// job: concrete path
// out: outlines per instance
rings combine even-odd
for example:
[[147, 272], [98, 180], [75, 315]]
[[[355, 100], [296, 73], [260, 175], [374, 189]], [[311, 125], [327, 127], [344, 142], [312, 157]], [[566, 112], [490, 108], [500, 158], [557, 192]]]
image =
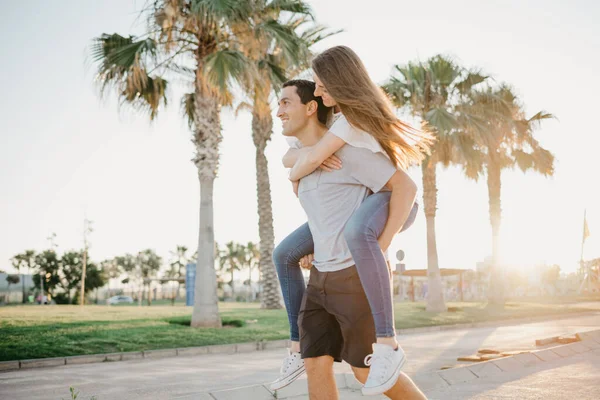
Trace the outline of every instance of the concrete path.
[[488, 378], [481, 378], [476, 381], [454, 385], [447, 388], [430, 390], [425, 393], [430, 400], [463, 400], [467, 399], [480, 400], [488, 399], [553, 400], [575, 399], [580, 400], [600, 400], [600, 351], [596, 350], [590, 353], [581, 354], [521, 370], [515, 373], [508, 372]]
[[[0, 399], [69, 399], [68, 386], [74, 386], [80, 393], [78, 400], [89, 400], [94, 394], [98, 400], [111, 399], [215, 399], [207, 393], [236, 387], [249, 386], [272, 381], [276, 378], [284, 353], [283, 348], [249, 353], [221, 354], [101, 363], [22, 370], [0, 373]], [[409, 358], [405, 371], [418, 382], [443, 366], [456, 365], [456, 357], [475, 353], [480, 348], [496, 348], [502, 350], [533, 349], [535, 339], [587, 330], [597, 329], [600, 325], [600, 312], [591, 315], [521, 325], [457, 330], [402, 335], [399, 339]], [[336, 365], [336, 373], [351, 372], [347, 364]], [[432, 392], [430, 396], [446, 399], [441, 393]], [[532, 374], [530, 379], [538, 375], [539, 371]], [[597, 385], [600, 386], [600, 379], [596, 379]], [[497, 382], [498, 390], [503, 387]]]

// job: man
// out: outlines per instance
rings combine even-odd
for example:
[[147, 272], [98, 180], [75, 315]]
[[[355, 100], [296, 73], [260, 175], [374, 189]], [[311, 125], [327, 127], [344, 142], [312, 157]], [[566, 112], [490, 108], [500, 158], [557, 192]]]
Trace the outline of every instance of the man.
[[[348, 265], [348, 249], [343, 234], [346, 223], [371, 191], [377, 192], [385, 187], [392, 191], [392, 200], [406, 203], [405, 196], [393, 196], [394, 192], [404, 193], [416, 191], [415, 184], [403, 171], [399, 171], [384, 154], [346, 145], [335, 154], [343, 163], [343, 168], [327, 172], [319, 169], [301, 179], [298, 188], [298, 197], [307, 215], [315, 247], [314, 259], [318, 267], [312, 267], [308, 286], [302, 304], [298, 321], [300, 332], [300, 347], [308, 377], [309, 395], [312, 400], [338, 399], [338, 395], [333, 372], [333, 362], [344, 360], [350, 364], [357, 379], [364, 384], [369, 373], [367, 357], [375, 340], [374, 322], [368, 302], [354, 265]], [[282, 121], [284, 135], [298, 139], [304, 147], [315, 145], [327, 133], [327, 128], [319, 122], [319, 103], [314, 96], [314, 83], [306, 81], [290, 81], [284, 85], [277, 114]], [[402, 373], [395, 384], [385, 395], [393, 399], [425, 399], [423, 395], [409, 378]], [[399, 204], [405, 217], [399, 221], [405, 221], [413, 204]], [[312, 97], [307, 95], [306, 90], [311, 90]], [[302, 99], [313, 98], [303, 103]]]

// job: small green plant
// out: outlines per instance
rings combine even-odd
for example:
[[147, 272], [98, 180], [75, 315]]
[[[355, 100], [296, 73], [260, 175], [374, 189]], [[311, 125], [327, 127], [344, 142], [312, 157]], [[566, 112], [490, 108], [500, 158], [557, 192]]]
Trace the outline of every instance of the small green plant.
[[[76, 389], [72, 386], [69, 387], [69, 388], [71, 399], [72, 400], [76, 400], [78, 397], [80, 392], [78, 390], [76, 393]], [[92, 400], [97, 400], [97, 396], [93, 396], [89, 399]], [[61, 399], [64, 400], [64, 399], [65, 398]]]

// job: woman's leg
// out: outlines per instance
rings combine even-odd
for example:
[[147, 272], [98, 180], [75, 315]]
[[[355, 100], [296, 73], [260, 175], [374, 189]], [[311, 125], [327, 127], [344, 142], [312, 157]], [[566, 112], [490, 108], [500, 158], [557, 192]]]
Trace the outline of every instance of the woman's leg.
[[[391, 192], [379, 192], [368, 197], [347, 223], [344, 232], [345, 237], [353, 258], [374, 318], [377, 338], [392, 338], [395, 344], [395, 332], [390, 273], [388, 265], [378, 243], [378, 239], [386, 224], [389, 212], [389, 203], [391, 196]], [[417, 206], [415, 204], [401, 231], [405, 230], [413, 223], [416, 216]]]
[[301, 257], [314, 253], [314, 244], [313, 239], [307, 222], [285, 238], [275, 249], [273, 253], [273, 259], [281, 286], [284, 301], [288, 315], [290, 327], [290, 337], [292, 342], [299, 342], [298, 316], [305, 289], [305, 281], [299, 263]]

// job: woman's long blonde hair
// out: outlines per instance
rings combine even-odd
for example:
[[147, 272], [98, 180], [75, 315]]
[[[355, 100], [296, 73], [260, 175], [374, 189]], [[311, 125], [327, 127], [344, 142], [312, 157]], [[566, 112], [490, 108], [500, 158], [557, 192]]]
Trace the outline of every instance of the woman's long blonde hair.
[[322, 82], [328, 92], [337, 103], [341, 111], [350, 124], [374, 136], [397, 167], [406, 169], [412, 164], [419, 164], [428, 152], [433, 141], [433, 136], [426, 132], [420, 131], [401, 121], [395, 114], [390, 101], [386, 95], [370, 78], [362, 62], [353, 50], [345, 46], [336, 46], [325, 51], [314, 58], [312, 62], [312, 68], [314, 72]]

